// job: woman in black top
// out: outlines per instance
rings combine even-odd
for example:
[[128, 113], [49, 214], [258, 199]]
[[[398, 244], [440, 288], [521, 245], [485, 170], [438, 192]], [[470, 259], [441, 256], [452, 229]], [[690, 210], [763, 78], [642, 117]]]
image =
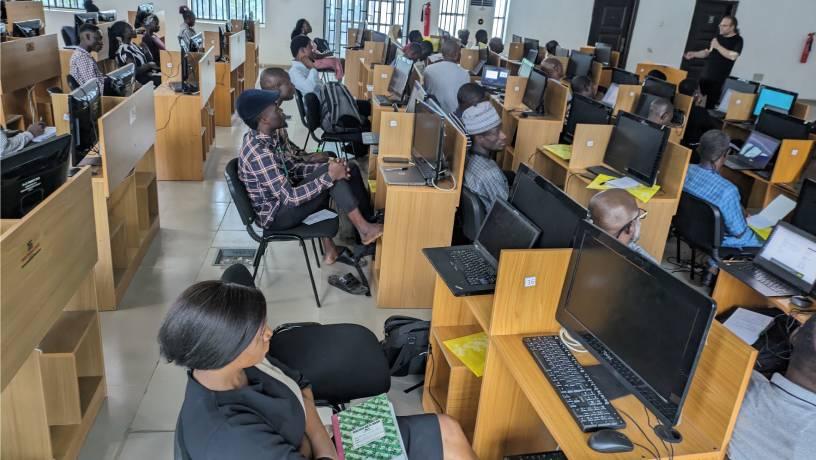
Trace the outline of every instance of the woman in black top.
[[719, 34], [712, 41], [709, 49], [697, 51], [687, 51], [683, 57], [688, 60], [695, 59], [706, 59], [706, 64], [700, 82], [702, 93], [707, 97], [706, 108], [713, 109], [718, 103], [724, 82], [730, 74], [736, 60], [743, 50], [743, 39], [739, 33], [738, 22], [735, 17], [728, 15], [722, 18], [719, 24]]
[[135, 77], [138, 82], [143, 85], [150, 81], [154, 81], [157, 86], [161, 84], [160, 74], [157, 79], [153, 74], [159, 72], [159, 68], [150, 52], [147, 48], [143, 48], [132, 43], [135, 32], [132, 26], [124, 21], [116, 21], [109, 29], [108, 34], [110, 42], [109, 47], [110, 58], [115, 60], [119, 68], [131, 62], [135, 67]]
[[[182, 442], [193, 460], [266, 459], [337, 459], [335, 448], [318, 416], [309, 382], [299, 373], [266, 356], [272, 332], [266, 323], [267, 303], [261, 291], [245, 285], [224, 281], [206, 281], [195, 284], [183, 292], [167, 314], [159, 333], [160, 352], [170, 362], [188, 368], [188, 382], [180, 416]], [[447, 416], [425, 415], [397, 418], [409, 459], [477, 459], [457, 423]]]

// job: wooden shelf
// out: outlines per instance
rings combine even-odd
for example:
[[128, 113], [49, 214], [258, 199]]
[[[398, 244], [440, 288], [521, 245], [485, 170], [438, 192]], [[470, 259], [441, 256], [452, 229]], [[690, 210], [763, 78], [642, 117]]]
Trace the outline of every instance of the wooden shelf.
[[155, 172], [144, 171], [135, 173], [136, 187], [139, 188], [145, 189], [156, 180], [156, 176]]
[[490, 331], [492, 312], [493, 309], [494, 295], [490, 294], [488, 295], [470, 296], [465, 299], [465, 303], [481, 327], [484, 332], [489, 333]]
[[75, 353], [89, 329], [96, 319], [96, 311], [65, 311], [60, 317], [40, 343], [39, 348], [43, 354], [56, 354]]
[[466, 325], [464, 326], [448, 326], [432, 327], [431, 331], [438, 343], [448, 365], [452, 369], [463, 368], [467, 368], [465, 364], [453, 353], [444, 344], [445, 341], [462, 337], [484, 331], [478, 325]]

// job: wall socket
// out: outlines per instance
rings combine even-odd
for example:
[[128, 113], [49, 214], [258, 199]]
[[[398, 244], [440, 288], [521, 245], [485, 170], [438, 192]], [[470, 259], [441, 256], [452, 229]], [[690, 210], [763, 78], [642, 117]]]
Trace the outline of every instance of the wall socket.
[[754, 73], [753, 76], [752, 80], [757, 82], [761, 82], [763, 80], [764, 76], [764, 74], [760, 73]]

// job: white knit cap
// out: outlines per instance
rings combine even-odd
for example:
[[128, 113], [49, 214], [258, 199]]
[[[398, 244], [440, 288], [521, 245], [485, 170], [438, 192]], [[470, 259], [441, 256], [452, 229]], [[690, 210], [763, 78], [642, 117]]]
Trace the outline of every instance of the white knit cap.
[[475, 135], [484, 133], [502, 124], [501, 119], [492, 105], [489, 101], [484, 101], [463, 111], [462, 120], [469, 135]]

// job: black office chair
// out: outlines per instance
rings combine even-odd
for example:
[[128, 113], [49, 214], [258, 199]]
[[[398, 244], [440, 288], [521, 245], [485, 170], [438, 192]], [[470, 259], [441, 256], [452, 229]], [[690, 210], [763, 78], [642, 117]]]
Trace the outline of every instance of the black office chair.
[[72, 75], [68, 74], [66, 78], [67, 78], [68, 85], [70, 90], [71, 91], [75, 90], [81, 86]]
[[459, 210], [457, 212], [461, 226], [461, 232], [465, 239], [471, 243], [475, 240], [481, 226], [486, 216], [486, 212], [482, 203], [478, 196], [465, 187], [462, 187]]
[[75, 27], [71, 26], [63, 26], [60, 31], [65, 47], [78, 46], [79, 44], [76, 37], [76, 31]]
[[311, 266], [305, 240], [311, 240], [318, 269], [320, 266], [319, 258], [314, 240], [321, 238], [330, 238], [336, 236], [339, 225], [339, 218], [337, 217], [310, 225], [302, 224], [294, 228], [283, 230], [274, 230], [264, 229], [262, 234], [258, 234], [254, 226], [257, 221], [257, 217], [246, 190], [238, 175], [238, 159], [234, 158], [227, 163], [225, 170], [225, 178], [234, 203], [250, 237], [259, 243], [253, 263], [254, 271], [252, 277], [256, 278], [259, 266], [267, 247], [268, 243], [278, 241], [298, 241], [303, 251], [317, 307], [321, 307]]
[[[354, 144], [361, 142], [362, 136], [362, 130], [356, 132], [344, 133], [333, 133], [322, 131], [322, 135], [319, 138], [316, 133], [318, 129], [322, 130], [321, 123], [322, 112], [320, 102], [318, 98], [314, 93], [310, 93], [303, 95], [298, 92], [299, 104], [302, 104], [303, 110], [303, 120], [308, 131], [307, 138], [303, 148], [305, 150], [310, 138], [315, 140], [318, 144], [318, 149], [327, 143], [333, 143], [343, 145], [351, 145], [354, 149]], [[356, 150], [353, 156], [358, 157]], [[343, 151], [342, 148], [337, 151]]]

